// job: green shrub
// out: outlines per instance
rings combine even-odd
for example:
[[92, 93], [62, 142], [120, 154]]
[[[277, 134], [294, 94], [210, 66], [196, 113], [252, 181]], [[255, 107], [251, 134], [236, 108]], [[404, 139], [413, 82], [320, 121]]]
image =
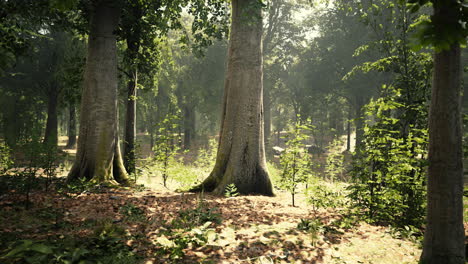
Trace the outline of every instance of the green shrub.
[[225, 197], [229, 198], [230, 197], [235, 197], [239, 195], [239, 194], [237, 190], [237, 186], [236, 188], [235, 184], [231, 183], [232, 184], [228, 184], [225, 189]]
[[154, 243], [161, 249], [157, 252], [159, 256], [160, 255], [165, 256], [171, 260], [176, 261], [173, 263], [177, 263], [177, 261], [185, 256], [185, 249], [193, 248], [205, 245], [210, 241], [214, 241], [217, 236], [215, 230], [208, 227], [213, 223], [209, 222], [205, 222], [202, 226], [193, 228], [187, 231], [185, 230], [177, 230], [168, 234], [167, 236], [165, 235], [160, 236]]
[[126, 204], [121, 207], [120, 206], [119, 212], [123, 215], [125, 216], [126, 220], [133, 221], [142, 221], [146, 220], [146, 216], [144, 210], [131, 203], [126, 203]]
[[196, 208], [192, 209], [180, 210], [178, 213], [178, 217], [173, 220], [170, 227], [177, 228], [181, 228], [188, 229], [197, 226], [205, 224], [206, 222], [210, 222], [218, 224], [222, 222], [221, 214], [219, 213], [219, 209], [215, 207], [211, 208], [208, 208], [205, 206], [203, 201], [201, 201]]
[[42, 240], [38, 241], [32, 240], [23, 240], [12, 243], [6, 253], [0, 256], [0, 262], [5, 264], [14, 263], [49, 264], [72, 264], [76, 263], [83, 264], [94, 264], [99, 263], [103, 264], [126, 263], [138, 263], [140, 257], [132, 253], [132, 249], [123, 243], [125, 236], [125, 231], [121, 228], [108, 221], [102, 223], [95, 231], [93, 236], [82, 239], [76, 239], [76, 237], [65, 238], [60, 240], [54, 240], [48, 241]]
[[[310, 156], [308, 153], [304, 142], [310, 137], [305, 133], [312, 128], [309, 126], [301, 125], [299, 121], [296, 121], [294, 125], [290, 130], [286, 137], [287, 141], [286, 143], [287, 147], [280, 157], [281, 170], [282, 170], [281, 176], [279, 184], [281, 188], [288, 191], [291, 195], [292, 205], [295, 206], [295, 196], [298, 192], [299, 185], [306, 182], [310, 173]], [[299, 120], [298, 116], [297, 120]]]
[[418, 123], [422, 117], [416, 117], [413, 124], [397, 117], [396, 113], [414, 112], [414, 115], [424, 116], [424, 106], [407, 106], [398, 102], [399, 92], [387, 86], [388, 95], [371, 102], [367, 107], [367, 114], [374, 117], [374, 121], [368, 121], [365, 127], [364, 141], [355, 154], [351, 174], [353, 178], [353, 183], [350, 187], [351, 192], [349, 196], [355, 203], [356, 207], [363, 209], [366, 213], [366, 219], [372, 222], [385, 223], [402, 227], [406, 225], [421, 226], [424, 220], [425, 211], [426, 191], [425, 181], [426, 177], [428, 137], [428, 132], [424, 125]]
[[169, 175], [168, 170], [176, 155], [179, 149], [180, 136], [177, 132], [179, 116], [178, 115], [168, 114], [160, 124], [158, 124], [159, 129], [155, 141], [155, 145], [153, 149], [154, 155], [153, 160], [160, 164], [164, 186], [167, 187], [167, 182]]
[[306, 193], [307, 201], [312, 207], [314, 214], [317, 214], [319, 209], [327, 209], [329, 208], [336, 209], [338, 208], [345, 209], [348, 204], [348, 200], [346, 197], [346, 184], [340, 183], [329, 183], [317, 178], [313, 177], [309, 180], [309, 184]]

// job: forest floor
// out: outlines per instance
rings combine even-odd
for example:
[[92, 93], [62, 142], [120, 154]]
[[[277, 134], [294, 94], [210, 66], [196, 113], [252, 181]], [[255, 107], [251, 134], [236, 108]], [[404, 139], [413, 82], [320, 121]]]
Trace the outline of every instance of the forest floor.
[[[95, 186], [85, 183], [65, 184], [64, 177], [76, 150], [65, 150], [66, 154], [60, 174], [50, 182], [44, 177], [28, 178], [15, 175], [0, 177], [0, 263], [77, 263], [81, 264], [92, 263], [145, 263], [319, 263], [342, 264], [360, 263], [387, 264], [417, 263], [420, 254], [421, 237], [416, 235], [415, 229], [397, 230], [390, 227], [370, 225], [362, 221], [363, 216], [350, 214], [342, 209], [313, 210], [303, 194], [296, 195], [296, 207], [291, 206], [291, 197], [287, 192], [275, 190], [276, 197], [250, 196], [239, 196], [229, 197], [171, 191], [178, 189], [184, 189], [205, 177], [212, 165], [203, 163], [188, 165], [179, 164], [169, 169], [168, 189], [164, 187], [158, 168], [140, 163], [141, 175], [137, 186], [130, 188], [110, 186]], [[273, 167], [269, 169], [273, 182], [277, 181], [278, 171]], [[468, 225], [468, 199], [465, 203], [465, 224]], [[336, 182], [332, 187], [339, 187]]]
[[[26, 208], [25, 195], [13, 178], [1, 177], [0, 208], [0, 263], [24, 263], [13, 261], [25, 257], [33, 257], [32, 263], [48, 263], [34, 261], [38, 254], [47, 259], [71, 259], [76, 255], [76, 259], [96, 260], [98, 254], [110, 254], [123, 258], [107, 262], [101, 259], [102, 263], [391, 263], [416, 263], [421, 251], [414, 240], [397, 238], [398, 234], [386, 227], [373, 226], [363, 223], [349, 221], [344, 215], [332, 210], [325, 210], [315, 213], [299, 199], [298, 206], [292, 208], [288, 194], [279, 192], [276, 197], [244, 196], [226, 198], [207, 194], [178, 193], [162, 188], [128, 188], [73, 186], [64, 186], [60, 179], [46, 191], [42, 188], [30, 189], [29, 202]], [[96, 252], [100, 247], [103, 252]]]

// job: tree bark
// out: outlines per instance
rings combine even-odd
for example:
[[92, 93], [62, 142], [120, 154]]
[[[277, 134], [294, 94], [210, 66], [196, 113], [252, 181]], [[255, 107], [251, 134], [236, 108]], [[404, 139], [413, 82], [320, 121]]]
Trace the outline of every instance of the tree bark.
[[66, 148], [71, 149], [75, 148], [76, 144], [76, 109], [74, 104], [70, 104], [69, 107], [69, 111], [68, 130], [68, 141], [66, 147]]
[[263, 97], [264, 103], [264, 132], [264, 138], [266, 151], [266, 155], [269, 157], [273, 157], [273, 153], [271, 150], [270, 138], [271, 136], [271, 103], [270, 96], [267, 90], [264, 87], [264, 93]]
[[347, 138], [346, 151], [350, 151], [351, 149], [351, 121], [352, 117], [351, 114], [351, 110], [348, 111], [347, 129]]
[[185, 105], [184, 108], [184, 149], [186, 150], [190, 149], [192, 142], [193, 139], [195, 135], [195, 121], [196, 123], [195, 116], [195, 111], [194, 106]]
[[266, 166], [264, 144], [263, 121], [264, 115], [263, 111], [262, 36], [262, 11], [258, 0], [232, 0], [232, 20], [228, 54], [228, 63], [225, 84], [222, 118], [218, 151], [215, 167], [208, 178], [200, 185], [192, 189], [192, 191], [199, 191], [203, 190], [217, 194], [223, 194], [226, 186], [234, 183], [240, 194], [252, 194], [273, 195], [272, 186]]
[[137, 72], [135, 71], [132, 79], [128, 83], [128, 94], [126, 108], [125, 138], [123, 143], [124, 153], [124, 164], [126, 169], [129, 174], [134, 173], [136, 170], [135, 142], [136, 134], [136, 107], [137, 85]]
[[58, 146], [58, 114], [57, 110], [58, 100], [58, 91], [57, 87], [55, 83], [52, 83], [48, 93], [47, 119], [43, 144], [50, 146]]
[[88, 50], [84, 80], [84, 85], [81, 103], [80, 125], [76, 160], [68, 176], [69, 180], [84, 178], [98, 182], [118, 182], [124, 184], [128, 183], [127, 173], [123, 165], [118, 136], [118, 118], [117, 90], [118, 82], [116, 37], [114, 33], [117, 28], [120, 10], [115, 2], [110, 0], [94, 0], [92, 4], [90, 31], [88, 42]]
[[[461, 114], [461, 66], [460, 47], [458, 43], [452, 45], [450, 49], [435, 53], [434, 60], [434, 69], [432, 94], [429, 123], [429, 155], [428, 188], [427, 223], [424, 238], [423, 252], [421, 258], [421, 263], [430, 264], [442, 263], [449, 264], [460, 264], [465, 263], [464, 232], [463, 219], [463, 166]], [[454, 3], [448, 4], [442, 1], [434, 1], [434, 16], [433, 21], [442, 21], [446, 22], [457, 17]], [[451, 24], [459, 22], [455, 20]]]
[[127, 54], [129, 61], [129, 74], [130, 80], [128, 81], [127, 88], [128, 93], [126, 105], [125, 129], [123, 146], [124, 154], [124, 164], [128, 173], [135, 173], [136, 169], [135, 141], [136, 139], [136, 115], [137, 91], [139, 67], [138, 56], [140, 48], [140, 42], [142, 37], [141, 28], [141, 21], [143, 14], [141, 4], [137, 0], [131, 4], [127, 6], [129, 13], [127, 19], [129, 20], [128, 24], [124, 26], [127, 30], [126, 31]]
[[364, 117], [362, 112], [365, 103], [364, 102], [365, 100], [361, 97], [360, 96], [356, 96], [355, 113], [355, 122], [356, 132], [355, 145], [355, 149], [358, 149], [360, 145], [361, 146], [364, 136]]

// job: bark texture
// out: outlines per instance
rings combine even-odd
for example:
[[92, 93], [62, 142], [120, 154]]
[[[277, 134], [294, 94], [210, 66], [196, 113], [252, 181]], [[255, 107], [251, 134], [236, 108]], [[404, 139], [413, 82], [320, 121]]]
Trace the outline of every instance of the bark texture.
[[355, 148], [357, 149], [360, 147], [363, 141], [364, 135], [364, 125], [365, 125], [363, 113], [363, 108], [365, 104], [365, 99], [359, 96], [356, 96], [355, 111], [355, 125], [356, 129]]
[[71, 149], [75, 148], [76, 144], [76, 109], [74, 104], [70, 104], [69, 106], [69, 110], [68, 129], [68, 141], [66, 147], [66, 148]]
[[191, 148], [192, 142], [195, 136], [195, 127], [196, 123], [195, 112], [195, 106], [191, 104], [186, 104], [184, 107], [184, 148], [185, 150], [189, 150]]
[[268, 94], [268, 92], [264, 90], [264, 97], [263, 95], [264, 103], [264, 139], [267, 157], [273, 157], [272, 147], [271, 144], [270, 140], [271, 136], [271, 101], [270, 94]]
[[68, 176], [69, 180], [83, 177], [98, 182], [111, 182], [128, 183], [128, 178], [123, 163], [118, 140], [117, 89], [118, 82], [116, 37], [114, 33], [117, 27], [119, 19], [119, 9], [115, 1], [107, 0], [94, 0], [92, 4], [92, 11], [88, 44], [88, 49], [81, 106], [80, 125], [76, 160]]
[[351, 151], [351, 121], [352, 117], [351, 114], [351, 110], [349, 110], [348, 113], [348, 118], [346, 123], [347, 129], [346, 127], [347, 136], [346, 147], [346, 151]]
[[134, 173], [136, 169], [135, 141], [136, 137], [136, 107], [137, 85], [137, 76], [135, 70], [134, 76], [128, 83], [128, 94], [126, 112], [125, 134], [124, 145], [124, 164], [126, 169], [128, 173]]
[[141, 21], [143, 14], [140, 3], [136, 1], [126, 7], [128, 12], [127, 16], [128, 24], [124, 26], [127, 29], [125, 34], [127, 46], [127, 53], [129, 64], [129, 78], [127, 86], [128, 95], [126, 105], [125, 136], [123, 144], [124, 156], [124, 164], [128, 173], [135, 173], [136, 169], [135, 140], [136, 142], [136, 115], [137, 95], [138, 75], [139, 71], [138, 60], [138, 55], [141, 45], [140, 41], [142, 37], [140, 21]]
[[221, 127], [219, 145], [215, 167], [209, 177], [199, 186], [195, 187], [192, 191], [199, 191], [203, 190], [220, 194], [224, 193], [225, 187], [229, 184], [234, 183], [241, 194], [252, 194], [273, 195], [271, 182], [267, 171], [264, 146], [263, 119], [263, 114], [262, 31], [261, 7], [257, 0], [232, 0], [232, 21], [228, 54], [228, 61], [225, 85]]
[[58, 89], [55, 83], [52, 83], [48, 93], [47, 118], [44, 139], [43, 144], [51, 146], [58, 146], [58, 114], [57, 110], [58, 100]]
[[[461, 108], [461, 54], [460, 47], [457, 43], [452, 45], [450, 49], [435, 53], [434, 60], [434, 68], [432, 96], [429, 120], [429, 155], [428, 188], [427, 223], [424, 238], [423, 250], [420, 263], [429, 264], [443, 263], [448, 264], [465, 264], [464, 228], [463, 223], [463, 166]], [[458, 23], [457, 13], [458, 3], [454, 0], [449, 2], [445, 1], [434, 1], [434, 14], [433, 19], [436, 23], [436, 33], [440, 33], [445, 30], [447, 25], [453, 25]]]
[[[465, 263], [464, 233], [463, 218], [463, 180], [462, 147], [461, 112], [461, 79], [460, 48], [458, 44], [454, 44], [449, 50], [436, 53], [434, 59], [434, 70], [432, 95], [429, 124], [429, 156], [428, 189], [427, 224], [424, 239], [423, 252], [421, 258], [421, 263], [428, 264], [461, 264]], [[450, 11], [443, 7], [435, 5], [435, 16], [455, 17]]]

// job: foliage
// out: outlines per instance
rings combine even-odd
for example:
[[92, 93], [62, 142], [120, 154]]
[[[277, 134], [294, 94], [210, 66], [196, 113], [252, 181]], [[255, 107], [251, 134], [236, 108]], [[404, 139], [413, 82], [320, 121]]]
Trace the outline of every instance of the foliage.
[[324, 225], [320, 220], [320, 219], [315, 218], [311, 220], [307, 219], [302, 219], [301, 217], [300, 221], [297, 226], [297, 229], [304, 231], [310, 234], [312, 242], [312, 244], [315, 244], [318, 239], [319, 235], [324, 232]]
[[76, 194], [80, 194], [86, 191], [93, 192], [97, 191], [97, 188], [99, 188], [94, 182], [90, 181], [85, 178], [80, 178], [75, 181], [69, 182], [59, 185], [58, 192], [67, 194], [69, 193]]
[[10, 169], [13, 164], [13, 162], [10, 156], [11, 154], [11, 149], [7, 146], [5, 142], [0, 142], [0, 176], [2, 176]]
[[411, 12], [417, 12], [422, 7], [429, 3], [438, 7], [444, 6], [448, 9], [453, 10], [452, 19], [441, 19], [441, 16], [445, 16], [448, 14], [435, 14], [426, 19], [418, 21], [412, 26], [416, 28], [414, 35], [417, 42], [415, 46], [416, 49], [420, 49], [425, 46], [433, 45], [436, 51], [448, 50], [452, 44], [456, 43], [465, 45], [468, 34], [468, 29], [466, 26], [466, 21], [468, 21], [468, 5], [466, 0], [458, 1], [425, 0], [424, 0], [408, 0]]
[[286, 136], [287, 141], [286, 144], [287, 146], [285, 152], [281, 155], [280, 160], [282, 171], [281, 178], [279, 183], [281, 187], [289, 192], [292, 198], [292, 205], [295, 206], [295, 200], [294, 198], [298, 191], [298, 185], [306, 182], [309, 174], [309, 167], [310, 157], [305, 146], [304, 141], [309, 137], [306, 133], [311, 130], [311, 126], [302, 125], [298, 119]]
[[146, 220], [146, 216], [144, 210], [137, 206], [131, 203], [128, 203], [119, 208], [119, 212], [126, 217], [124, 218], [128, 220], [131, 221], [142, 221]]
[[202, 197], [200, 199], [197, 208], [193, 209], [182, 210], [178, 212], [178, 217], [174, 219], [160, 237], [155, 241], [156, 245], [160, 247], [158, 254], [167, 256], [171, 260], [177, 260], [182, 258], [185, 254], [184, 250], [190, 248], [198, 247], [215, 240], [217, 236], [215, 229], [209, 227], [212, 225], [221, 223], [221, 215], [217, 212], [218, 208], [207, 208]]
[[77, 240], [74, 238], [65, 238], [59, 241], [54, 240], [48, 241], [23, 240], [12, 243], [6, 253], [0, 257], [3, 263], [59, 264], [67, 264], [80, 263], [84, 264], [91, 263], [109, 264], [114, 263], [135, 263], [139, 257], [132, 253], [130, 248], [122, 243], [122, 239], [125, 234], [124, 230], [109, 222], [103, 222], [95, 231], [93, 235], [82, 240]]
[[325, 174], [329, 177], [329, 180], [333, 182], [338, 179], [343, 181], [343, 173], [345, 169], [344, 164], [344, 156], [342, 153], [341, 148], [343, 144], [342, 140], [336, 139], [332, 141], [328, 147], [329, 151], [326, 160]]
[[326, 209], [331, 208], [333, 209], [342, 208], [346, 206], [348, 202], [346, 198], [346, 192], [344, 184], [334, 183], [330, 184], [320, 179], [314, 177], [309, 180], [309, 185], [306, 191], [307, 203], [310, 204], [315, 215], [317, 215], [319, 209]]
[[394, 237], [398, 239], [404, 239], [412, 241], [414, 243], [419, 243], [421, 246], [422, 244], [423, 235], [422, 230], [413, 226], [404, 226], [400, 228], [390, 227], [389, 233]]
[[414, 125], [407, 126], [408, 130], [403, 133], [400, 126], [403, 120], [395, 117], [395, 113], [406, 106], [398, 102], [399, 92], [388, 86], [388, 95], [371, 102], [367, 108], [367, 114], [376, 118], [375, 122], [368, 122], [365, 128], [365, 139], [362, 148], [356, 153], [352, 172], [354, 183], [350, 188], [351, 192], [350, 197], [355, 201], [355, 205], [366, 210], [366, 218], [373, 222], [384, 222], [399, 226], [410, 225], [418, 226], [422, 225], [425, 208], [425, 200], [426, 196], [425, 177], [428, 138], [426, 129], [418, 128]]
[[163, 183], [165, 187], [167, 187], [168, 171], [171, 162], [173, 162], [179, 148], [180, 137], [177, 133], [178, 123], [177, 124], [178, 115], [168, 114], [164, 120], [159, 124], [159, 128], [158, 133], [156, 137], [155, 143], [155, 147], [153, 148], [154, 154], [154, 160], [162, 165], [162, 173]]
[[176, 228], [180, 228], [189, 229], [201, 225], [205, 224], [207, 222], [215, 223], [216, 224], [220, 224], [222, 220], [221, 215], [218, 208], [207, 208], [204, 203], [203, 199], [200, 199], [198, 204], [196, 208], [192, 209], [180, 210], [178, 213], [178, 217], [174, 219], [171, 223], [171, 227]]
[[213, 223], [209, 222], [205, 222], [203, 225], [187, 230], [177, 230], [168, 234], [168, 236], [164, 235], [159, 237], [154, 243], [161, 248], [158, 252], [159, 255], [167, 256], [171, 260], [176, 262], [173, 263], [177, 263], [177, 261], [185, 256], [184, 250], [187, 249], [202, 246], [215, 239], [216, 239], [216, 234], [215, 230], [208, 227]]
[[[32, 190], [41, 188], [38, 183], [43, 182], [45, 190], [48, 191], [50, 185], [56, 177], [59, 170], [63, 169], [59, 162], [61, 158], [55, 147], [47, 144], [43, 144], [37, 134], [36, 132], [30, 137], [21, 142], [17, 149], [17, 151], [23, 155], [21, 159], [17, 159], [14, 164], [10, 162], [10, 166], [14, 167], [5, 172], [6, 174], [13, 175], [16, 179], [12, 186], [9, 186], [25, 196], [24, 201], [27, 208], [30, 203], [30, 194]], [[38, 179], [41, 176], [45, 178], [44, 182]], [[4, 160], [5, 162], [9, 162], [8, 160]]]
[[468, 114], [464, 114], [463, 117], [463, 154], [464, 158], [468, 158]]
[[228, 184], [225, 189], [225, 197], [229, 198], [230, 197], [235, 197], [239, 195], [238, 190], [237, 192], [237, 188], [234, 183], [230, 183], [232, 184]]
[[207, 148], [200, 148], [198, 151], [198, 155], [196, 161], [194, 162], [194, 166], [202, 168], [206, 170], [206, 173], [210, 173], [213, 168], [216, 160], [217, 147], [218, 143], [216, 139], [215, 140], [214, 138], [209, 140], [209, 144]]

